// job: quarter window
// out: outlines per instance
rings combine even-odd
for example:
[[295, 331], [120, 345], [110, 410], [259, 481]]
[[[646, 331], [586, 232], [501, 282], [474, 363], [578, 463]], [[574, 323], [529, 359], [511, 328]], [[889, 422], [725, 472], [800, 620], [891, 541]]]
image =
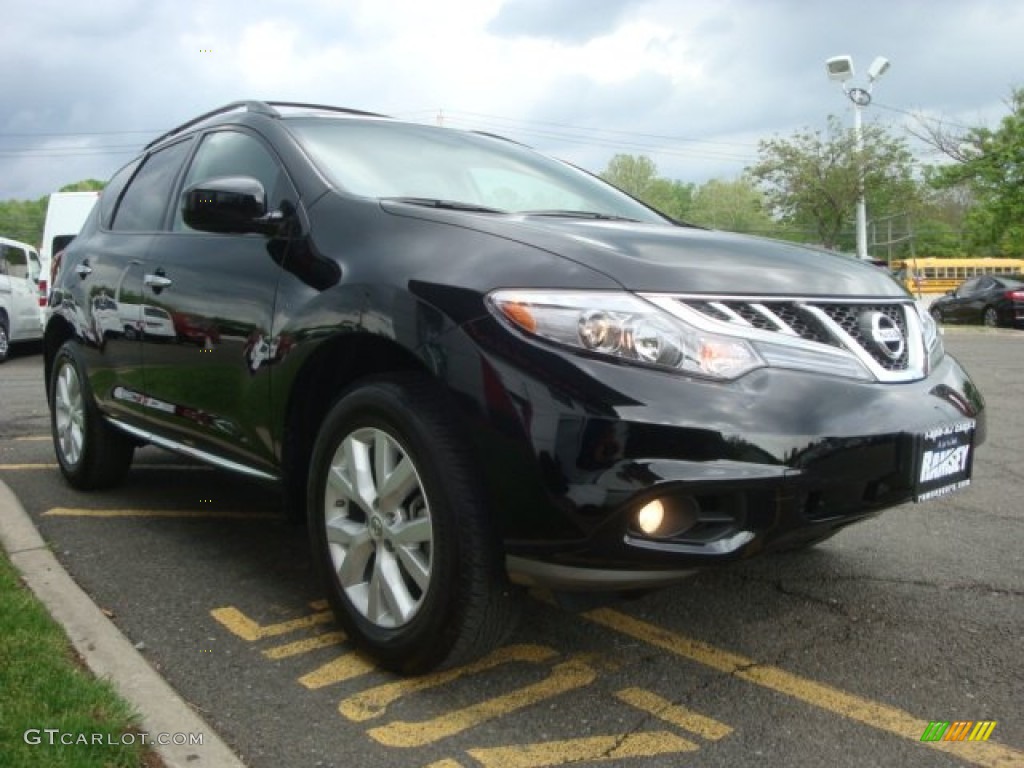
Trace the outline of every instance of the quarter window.
[[[99, 202], [101, 226], [106, 229], [110, 229], [116, 205], [126, 184], [132, 177], [142, 160], [136, 159], [116, 173], [101, 193]], [[51, 252], [55, 253], [60, 249], [55, 249]]]

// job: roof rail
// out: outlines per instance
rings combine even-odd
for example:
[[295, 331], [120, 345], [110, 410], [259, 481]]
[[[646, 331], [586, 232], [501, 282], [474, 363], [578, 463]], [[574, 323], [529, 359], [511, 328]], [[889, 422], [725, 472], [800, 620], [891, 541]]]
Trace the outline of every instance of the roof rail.
[[276, 101], [269, 101], [264, 103], [271, 107], [283, 107], [313, 109], [317, 110], [335, 112], [360, 116], [387, 118], [391, 119], [388, 115], [348, 108], [326, 105], [298, 102]]
[[254, 100], [247, 100], [233, 102], [203, 114], [184, 123], [159, 136], [143, 148], [147, 150], [166, 139], [214, 116], [231, 111], [244, 108], [248, 111], [273, 116], [279, 116], [278, 112], [263, 102]]
[[248, 112], [258, 113], [272, 117], [281, 117], [280, 112], [273, 107], [284, 107], [322, 110], [362, 116], [387, 118], [387, 115], [353, 109], [332, 106], [297, 102], [245, 100], [233, 102], [205, 113], [182, 124], [159, 136], [143, 148], [147, 150], [168, 138], [208, 119], [227, 112], [244, 108]]
[[528, 149], [532, 149], [532, 147], [524, 143], [499, 134], [480, 130], [471, 130], [470, 133], [487, 137], [518, 145]]

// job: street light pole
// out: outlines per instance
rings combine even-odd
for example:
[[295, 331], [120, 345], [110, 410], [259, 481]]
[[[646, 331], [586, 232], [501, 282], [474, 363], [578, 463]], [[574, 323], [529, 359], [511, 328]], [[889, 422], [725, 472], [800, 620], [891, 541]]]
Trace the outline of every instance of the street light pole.
[[[861, 161], [858, 170], [858, 198], [856, 208], [856, 249], [857, 257], [864, 260], [868, 259], [867, 240], [867, 224], [865, 191], [863, 163]], [[862, 105], [851, 96], [854, 106], [854, 128], [858, 158], [863, 158], [864, 145], [862, 125]]]
[[826, 67], [829, 78], [840, 82], [844, 92], [854, 105], [854, 132], [859, 163], [858, 174], [858, 197], [856, 209], [856, 252], [859, 259], [867, 260], [869, 257], [867, 249], [867, 222], [864, 177], [865, 171], [862, 158], [864, 147], [862, 123], [862, 109], [871, 103], [871, 95], [874, 83], [887, 71], [890, 65], [888, 60], [880, 56], [875, 58], [868, 71], [869, 80], [867, 89], [859, 88], [849, 88], [845, 83], [855, 75], [851, 56], [837, 56], [827, 60]]

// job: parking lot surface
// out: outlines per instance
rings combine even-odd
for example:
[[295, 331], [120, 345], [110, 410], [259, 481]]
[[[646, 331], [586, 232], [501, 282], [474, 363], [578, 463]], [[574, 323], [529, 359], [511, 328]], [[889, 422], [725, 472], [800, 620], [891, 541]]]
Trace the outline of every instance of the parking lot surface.
[[[39, 355], [21, 355], [0, 367], [0, 478], [12, 488], [68, 571], [152, 663], [251, 766], [397, 766], [530, 768], [570, 763], [654, 766], [788, 765], [1024, 766], [1024, 562], [1019, 554], [1024, 522], [1019, 490], [1024, 479], [1023, 333], [954, 329], [946, 333], [947, 348], [965, 364], [989, 402], [989, 438], [976, 454], [973, 486], [952, 496], [889, 511], [805, 553], [772, 556], [695, 576], [685, 584], [630, 601], [565, 609], [539, 593], [526, 601], [520, 628], [504, 647], [478, 663], [421, 678], [402, 679], [376, 669], [349, 648], [321, 598], [307, 553], [306, 532], [279, 517], [280, 500], [273, 490], [150, 448], [140, 450], [125, 486], [106, 493], [78, 494], [65, 486], [53, 461]], [[932, 722], [993, 723], [988, 741], [921, 741]]]

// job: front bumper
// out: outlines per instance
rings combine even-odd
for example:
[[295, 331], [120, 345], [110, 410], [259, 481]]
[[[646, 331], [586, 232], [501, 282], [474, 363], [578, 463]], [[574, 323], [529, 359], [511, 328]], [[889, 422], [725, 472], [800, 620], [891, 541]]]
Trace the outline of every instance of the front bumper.
[[[734, 382], [721, 383], [583, 357], [512, 337], [486, 320], [470, 331], [480, 356], [478, 453], [484, 464], [493, 507], [499, 515], [513, 580], [562, 588], [627, 589], [675, 581], [694, 569], [812, 540], [914, 498], [922, 434], [943, 425], [973, 423], [975, 447], [985, 439], [984, 401], [960, 365], [948, 355], [926, 379], [905, 383], [870, 383], [778, 369], [760, 369]], [[663, 501], [676, 522], [670, 536], [645, 536], [636, 525], [636, 512], [655, 497]]]

